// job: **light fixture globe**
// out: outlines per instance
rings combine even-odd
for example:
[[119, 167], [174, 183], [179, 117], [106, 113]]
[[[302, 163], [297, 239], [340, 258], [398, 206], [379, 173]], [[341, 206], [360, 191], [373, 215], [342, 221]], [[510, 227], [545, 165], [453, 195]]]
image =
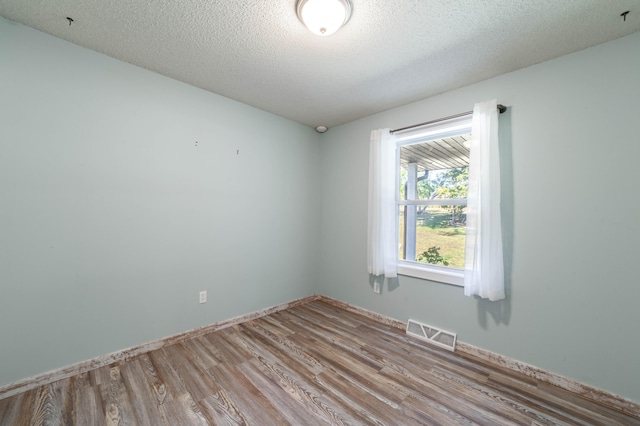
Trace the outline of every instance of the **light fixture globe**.
[[311, 32], [320, 36], [327, 36], [332, 34], [344, 25], [349, 20], [352, 10], [352, 5], [350, 0], [297, 0], [296, 6], [296, 10], [298, 17]]

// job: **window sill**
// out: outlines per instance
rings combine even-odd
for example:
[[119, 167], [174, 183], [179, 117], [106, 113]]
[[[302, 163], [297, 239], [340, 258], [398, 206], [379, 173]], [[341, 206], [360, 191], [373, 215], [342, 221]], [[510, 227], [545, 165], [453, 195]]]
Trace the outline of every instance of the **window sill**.
[[416, 262], [398, 261], [397, 266], [397, 274], [448, 284], [459, 286], [464, 286], [464, 270], [445, 267], [441, 267], [433, 265], [428, 265], [420, 264]]

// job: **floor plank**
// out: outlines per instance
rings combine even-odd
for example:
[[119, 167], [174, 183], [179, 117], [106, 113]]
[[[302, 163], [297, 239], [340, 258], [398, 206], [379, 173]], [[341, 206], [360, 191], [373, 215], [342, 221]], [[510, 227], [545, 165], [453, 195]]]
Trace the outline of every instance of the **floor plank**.
[[598, 404], [581, 396], [467, 355], [461, 356], [409, 337], [401, 330], [387, 326], [323, 301], [311, 301], [267, 316], [173, 344], [113, 365], [107, 366], [0, 400], [0, 425], [266, 425], [478, 425], [640, 425], [640, 419]]

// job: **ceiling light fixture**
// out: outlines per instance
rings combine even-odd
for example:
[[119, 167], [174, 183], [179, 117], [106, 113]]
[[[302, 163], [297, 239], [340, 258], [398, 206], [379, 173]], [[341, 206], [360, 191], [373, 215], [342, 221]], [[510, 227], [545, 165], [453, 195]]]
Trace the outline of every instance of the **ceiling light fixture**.
[[296, 5], [296, 10], [298, 17], [305, 26], [312, 32], [320, 36], [327, 36], [332, 34], [348, 22], [352, 12], [352, 7], [351, 0], [297, 0]]

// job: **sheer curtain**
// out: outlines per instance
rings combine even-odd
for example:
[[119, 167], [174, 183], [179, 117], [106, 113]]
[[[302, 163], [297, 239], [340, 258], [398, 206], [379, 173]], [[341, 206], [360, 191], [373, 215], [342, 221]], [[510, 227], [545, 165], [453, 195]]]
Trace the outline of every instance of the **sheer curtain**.
[[396, 178], [396, 142], [394, 136], [390, 133], [390, 129], [372, 130], [370, 142], [369, 181], [368, 217], [368, 247], [367, 258], [369, 274], [378, 276], [383, 275], [388, 278], [397, 278], [397, 252], [395, 211], [396, 207], [396, 190], [395, 186]]
[[472, 138], [470, 150], [468, 197], [467, 202], [467, 225], [464, 279], [464, 294], [468, 296], [476, 295], [493, 301], [505, 298], [500, 201], [500, 171], [498, 143], [498, 121], [497, 100], [492, 100], [474, 105], [472, 124]]

